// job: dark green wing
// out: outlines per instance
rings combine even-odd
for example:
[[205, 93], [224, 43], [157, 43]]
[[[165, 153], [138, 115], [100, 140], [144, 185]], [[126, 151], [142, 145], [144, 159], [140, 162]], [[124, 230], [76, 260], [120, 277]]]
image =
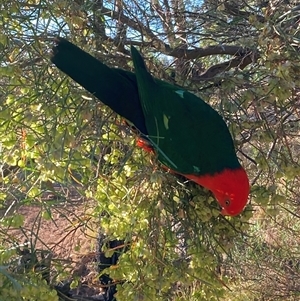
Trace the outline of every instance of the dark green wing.
[[56, 38], [56, 44], [53, 49], [53, 53], [50, 60], [61, 70], [82, 86], [117, 113], [135, 125], [142, 133], [147, 134], [143, 112], [139, 98], [135, 75], [130, 72], [115, 68], [110, 68], [92, 56], [82, 50], [73, 44], [62, 38]]
[[141, 102], [145, 117], [148, 134], [148, 138], [156, 149], [159, 161], [170, 168], [184, 174], [213, 174], [228, 168], [236, 168], [240, 166], [236, 156], [232, 139], [225, 122], [219, 114], [201, 99], [183, 89], [167, 84], [162, 84], [154, 80], [146, 69], [144, 62], [142, 58], [136, 49], [132, 47], [132, 56], [135, 68]]

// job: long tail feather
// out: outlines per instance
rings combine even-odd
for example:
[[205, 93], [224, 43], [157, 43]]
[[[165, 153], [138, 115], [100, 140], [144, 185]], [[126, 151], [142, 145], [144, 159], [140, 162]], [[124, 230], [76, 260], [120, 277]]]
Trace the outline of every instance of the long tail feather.
[[136, 126], [142, 133], [147, 134], [143, 112], [139, 99], [135, 75], [130, 72], [114, 68], [110, 68], [89, 54], [85, 52], [70, 42], [60, 37], [55, 39], [55, 45], [52, 52], [51, 61], [62, 71], [69, 76], [88, 91], [96, 96], [100, 100], [114, 111], [128, 120]]

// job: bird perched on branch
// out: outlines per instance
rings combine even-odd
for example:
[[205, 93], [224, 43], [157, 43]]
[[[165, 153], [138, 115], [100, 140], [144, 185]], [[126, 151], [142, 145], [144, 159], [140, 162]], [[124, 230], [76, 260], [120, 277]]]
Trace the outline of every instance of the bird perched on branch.
[[141, 138], [138, 145], [148, 150], [153, 150], [159, 160], [166, 168], [191, 180], [211, 191], [222, 208], [222, 214], [234, 216], [242, 212], [246, 204], [249, 193], [249, 182], [247, 174], [240, 164], [236, 155], [232, 138], [226, 124], [220, 115], [210, 106], [198, 97], [182, 88], [154, 78], [149, 73], [140, 54], [135, 48], [131, 46], [131, 52], [135, 73], [116, 68], [110, 68], [73, 44], [62, 38], [56, 38], [51, 60], [56, 66], [117, 113], [133, 124], [135, 128], [139, 130]]

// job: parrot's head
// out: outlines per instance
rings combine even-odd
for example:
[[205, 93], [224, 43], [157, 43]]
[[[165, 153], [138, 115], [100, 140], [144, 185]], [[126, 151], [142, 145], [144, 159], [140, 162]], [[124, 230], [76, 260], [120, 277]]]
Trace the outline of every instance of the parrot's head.
[[198, 184], [210, 190], [214, 195], [216, 199], [222, 208], [221, 214], [226, 215], [234, 216], [241, 213], [245, 207], [247, 203], [250, 190], [249, 180], [247, 175], [244, 169], [242, 167], [235, 169], [226, 169], [219, 173], [212, 175], [199, 176], [191, 175], [186, 177], [194, 181]]
[[242, 167], [233, 170], [227, 169], [220, 173], [216, 175], [215, 184], [215, 188], [212, 188], [211, 190], [222, 208], [222, 214], [225, 215], [235, 216], [241, 213], [245, 207], [247, 203], [250, 190], [249, 180], [247, 175], [244, 169]]

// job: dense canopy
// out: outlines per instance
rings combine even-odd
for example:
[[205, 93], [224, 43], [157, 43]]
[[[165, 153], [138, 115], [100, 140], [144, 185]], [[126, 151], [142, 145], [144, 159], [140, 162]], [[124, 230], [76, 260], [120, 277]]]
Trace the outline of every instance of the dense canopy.
[[[297, 298], [299, 277], [298, 238], [299, 176], [299, 48], [300, 35], [298, 2], [281, 0], [263, 1], [138, 1], [132, 0], [114, 1], [1, 1], [0, 43], [0, 155], [1, 159], [0, 214], [0, 289], [2, 298], [9, 300], [58, 300], [57, 285], [68, 280], [74, 288], [88, 279], [74, 262], [85, 261], [95, 249], [95, 238], [99, 230], [109, 240], [122, 240], [129, 249], [119, 257], [118, 265], [109, 269], [110, 277], [119, 283], [117, 291], [120, 300], [224, 300], [293, 300]], [[210, 192], [162, 169], [153, 155], [144, 152], [136, 146], [136, 138], [120, 117], [56, 68], [49, 60], [53, 39], [58, 36], [65, 37], [115, 70], [121, 76], [130, 78], [134, 70], [129, 47], [134, 45], [142, 54], [148, 69], [155, 78], [183, 88], [203, 99], [222, 116], [232, 136], [238, 159], [248, 172], [251, 186], [250, 204], [242, 215], [235, 217], [222, 217]], [[62, 236], [52, 239], [62, 220], [66, 223]], [[104, 243], [102, 250], [109, 257], [114, 251]], [[88, 281], [88, 286], [96, 288], [98, 282]], [[89, 247], [84, 249], [82, 232]], [[78, 251], [79, 261], [72, 256]]]

